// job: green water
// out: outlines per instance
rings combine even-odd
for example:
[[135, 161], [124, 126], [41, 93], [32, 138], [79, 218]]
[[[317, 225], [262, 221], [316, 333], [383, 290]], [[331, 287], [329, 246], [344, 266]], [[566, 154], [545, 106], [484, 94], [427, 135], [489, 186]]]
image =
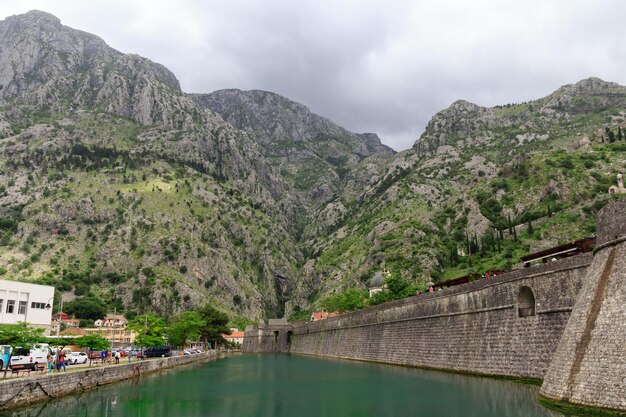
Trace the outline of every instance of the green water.
[[142, 377], [139, 383], [126, 382], [107, 386], [52, 401], [5, 415], [47, 417], [95, 416], [198, 417], [342, 417], [346, 416], [497, 417], [518, 417], [561, 416], [542, 407], [536, 399], [538, 388], [519, 383], [393, 366], [285, 355], [268, 355], [237, 356]]

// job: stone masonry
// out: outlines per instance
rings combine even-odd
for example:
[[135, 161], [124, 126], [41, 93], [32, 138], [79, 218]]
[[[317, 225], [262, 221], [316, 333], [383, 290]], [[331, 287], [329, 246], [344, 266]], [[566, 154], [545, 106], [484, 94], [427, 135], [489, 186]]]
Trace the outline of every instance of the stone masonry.
[[577, 405], [597, 407], [626, 411], [626, 199], [622, 199], [607, 206], [599, 213], [597, 245], [594, 258], [586, 277], [577, 303], [561, 339], [540, 392], [542, 396], [554, 400], [568, 402]]
[[[285, 324], [274, 326], [270, 323], [257, 328], [247, 328], [243, 349], [249, 352], [287, 352], [362, 360], [457, 371], [538, 379], [543, 378], [578, 295], [592, 255], [583, 255], [513, 272], [490, 279], [486, 279], [432, 293], [409, 298], [328, 319], [293, 327]], [[533, 310], [529, 316], [520, 316], [520, 308], [525, 307], [519, 295], [525, 293], [524, 286], [534, 295]]]
[[0, 381], [0, 410], [4, 410], [27, 405], [53, 398], [58, 397], [111, 383], [133, 378], [134, 374], [134, 369], [138, 364], [142, 374], [191, 363], [197, 361], [209, 359], [218, 355], [214, 350], [200, 354], [134, 362], [128, 364], [93, 367], [81, 370], [24, 377], [9, 378]]

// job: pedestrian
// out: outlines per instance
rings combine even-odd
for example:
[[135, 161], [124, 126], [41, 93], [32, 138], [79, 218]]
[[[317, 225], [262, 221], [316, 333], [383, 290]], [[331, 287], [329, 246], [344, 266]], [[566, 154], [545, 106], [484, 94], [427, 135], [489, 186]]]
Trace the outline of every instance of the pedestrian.
[[58, 355], [57, 366], [57, 371], [60, 372], [61, 366], [64, 370], [65, 373], [67, 371], [65, 363], [65, 355], [63, 351], [61, 350]]
[[53, 371], [54, 361], [53, 354], [52, 356], [51, 352], [48, 352], [47, 357], [47, 369], [48, 373], [51, 373]]
[[103, 366], [106, 364], [107, 355], [107, 351], [103, 349], [101, 352], [101, 358]]
[[120, 363], [120, 359], [121, 355], [119, 350], [115, 352], [115, 363], [118, 364]]

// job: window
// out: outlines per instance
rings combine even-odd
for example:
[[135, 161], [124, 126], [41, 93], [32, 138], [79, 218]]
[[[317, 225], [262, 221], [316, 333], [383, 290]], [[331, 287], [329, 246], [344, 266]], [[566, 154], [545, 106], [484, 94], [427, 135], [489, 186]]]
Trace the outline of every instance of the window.
[[3, 303], [4, 300], [2, 299], [0, 299], [0, 312], [2, 311]]
[[27, 302], [25, 301], [20, 301], [19, 304], [18, 310], [18, 314], [26, 314], [27, 304]]
[[11, 314], [15, 313], [14, 312], [15, 302], [15, 300], [7, 300], [7, 304], [6, 313]]
[[36, 302], [32, 302], [31, 304], [31, 308], [36, 309], [44, 309], [46, 308], [46, 304], [44, 303]]

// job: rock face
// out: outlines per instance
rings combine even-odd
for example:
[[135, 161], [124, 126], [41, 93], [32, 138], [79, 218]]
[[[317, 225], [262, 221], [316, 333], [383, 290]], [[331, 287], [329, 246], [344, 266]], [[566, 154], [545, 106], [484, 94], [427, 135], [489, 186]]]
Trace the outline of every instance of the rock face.
[[57, 111], [88, 107], [95, 108], [129, 117], [143, 124], [163, 123], [180, 128], [189, 115], [177, 116], [174, 109], [191, 110], [181, 93], [178, 81], [172, 73], [161, 65], [136, 55], [123, 54], [111, 48], [101, 39], [93, 35], [62, 26], [58, 18], [44, 12], [32, 11], [27, 14], [9, 17], [0, 23], [0, 86], [0, 99], [4, 102], [31, 104], [38, 108], [53, 109]]
[[[376, 134], [368, 134], [358, 135], [350, 132], [339, 126], [330, 120], [313, 113], [305, 106], [274, 93], [258, 90], [244, 91], [236, 89], [218, 90], [209, 94], [193, 94], [189, 95], [196, 103], [219, 114], [228, 122], [239, 129], [253, 133], [258, 142], [268, 145], [272, 143], [289, 143], [296, 142], [313, 143], [322, 139], [331, 140], [332, 150], [339, 154], [350, 152], [362, 158], [378, 153], [390, 155], [395, 153], [392, 149], [382, 144]], [[338, 149], [340, 143], [349, 149]], [[335, 139], [339, 143], [333, 143], [331, 139]]]
[[234, 89], [216, 91], [209, 94], [190, 94], [189, 96], [199, 105], [221, 115], [223, 119], [238, 129], [247, 132], [261, 146], [263, 155], [269, 159], [285, 180], [291, 183], [296, 190], [305, 193], [307, 198], [313, 202], [314, 208], [329, 201], [332, 196], [336, 194], [343, 177], [363, 159], [373, 155], [391, 156], [395, 153], [392, 149], [382, 144], [375, 134], [354, 134], [327, 119], [313, 113], [305, 106], [273, 93], [259, 90], [245, 91]]

